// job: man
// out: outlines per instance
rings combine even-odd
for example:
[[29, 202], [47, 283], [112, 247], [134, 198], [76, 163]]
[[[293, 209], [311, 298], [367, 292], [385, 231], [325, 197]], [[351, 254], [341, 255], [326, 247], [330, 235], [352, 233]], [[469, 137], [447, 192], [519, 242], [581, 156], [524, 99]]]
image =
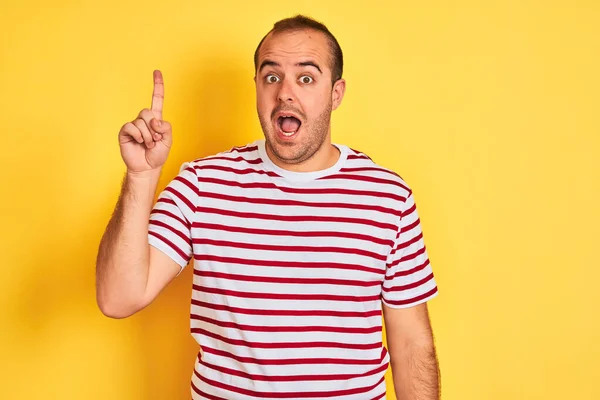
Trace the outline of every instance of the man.
[[[426, 303], [438, 293], [424, 243], [420, 223], [411, 190], [397, 174], [377, 165], [365, 154], [331, 142], [330, 115], [342, 102], [346, 83], [342, 78], [343, 56], [337, 41], [324, 25], [302, 16], [279, 21], [258, 46], [255, 56], [257, 111], [265, 138], [250, 144], [185, 164], [153, 205], [153, 197], [172, 142], [171, 126], [162, 116], [164, 90], [161, 72], [155, 71], [152, 105], [119, 131], [121, 153], [127, 169], [121, 195], [100, 246], [97, 264], [97, 301], [103, 313], [114, 318], [127, 317], [147, 306], [193, 257], [194, 278], [191, 303], [191, 332], [201, 349], [192, 374], [192, 399], [386, 399], [385, 373], [390, 362], [398, 400], [439, 398], [438, 368]], [[389, 351], [382, 344], [382, 304]]]

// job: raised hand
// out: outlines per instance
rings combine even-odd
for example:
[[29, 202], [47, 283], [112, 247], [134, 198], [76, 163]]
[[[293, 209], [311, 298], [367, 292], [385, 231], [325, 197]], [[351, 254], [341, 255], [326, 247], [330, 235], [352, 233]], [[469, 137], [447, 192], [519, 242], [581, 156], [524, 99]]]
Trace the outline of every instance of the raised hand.
[[138, 115], [136, 119], [123, 125], [118, 134], [121, 155], [127, 167], [128, 172], [138, 173], [153, 170], [159, 168], [165, 163], [172, 144], [172, 128], [169, 122], [162, 120], [162, 115], [164, 95], [164, 84], [161, 72], [157, 70], [153, 73], [154, 81], [154, 86], [151, 107], [150, 109], [145, 108]]

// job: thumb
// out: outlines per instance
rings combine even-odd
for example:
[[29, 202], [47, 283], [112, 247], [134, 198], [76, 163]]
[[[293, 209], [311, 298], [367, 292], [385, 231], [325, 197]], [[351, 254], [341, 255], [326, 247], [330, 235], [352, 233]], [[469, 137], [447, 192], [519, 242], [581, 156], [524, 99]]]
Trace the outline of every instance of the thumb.
[[151, 120], [152, 129], [156, 132], [161, 134], [165, 134], [170, 132], [171, 130], [171, 125], [169, 122], [160, 120], [155, 118]]

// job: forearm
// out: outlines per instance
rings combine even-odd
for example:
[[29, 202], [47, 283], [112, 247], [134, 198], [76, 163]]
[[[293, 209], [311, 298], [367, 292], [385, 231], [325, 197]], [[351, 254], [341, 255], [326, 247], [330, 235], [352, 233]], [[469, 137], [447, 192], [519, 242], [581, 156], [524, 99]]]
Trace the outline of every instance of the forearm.
[[143, 307], [143, 300], [148, 277], [149, 264], [148, 223], [160, 174], [160, 169], [143, 174], [126, 174], [119, 199], [100, 244], [96, 266], [97, 301], [100, 308], [106, 315], [117, 318], [129, 316]]
[[438, 400], [440, 397], [440, 377], [435, 348], [432, 342], [427, 342], [423, 344], [408, 344], [392, 357], [392, 370], [395, 393], [398, 400]]

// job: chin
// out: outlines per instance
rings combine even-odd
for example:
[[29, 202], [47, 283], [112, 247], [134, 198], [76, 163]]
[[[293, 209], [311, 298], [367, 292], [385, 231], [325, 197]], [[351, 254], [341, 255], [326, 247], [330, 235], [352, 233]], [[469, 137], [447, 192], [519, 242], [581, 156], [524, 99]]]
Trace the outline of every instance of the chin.
[[299, 158], [302, 157], [302, 148], [298, 142], [292, 142], [294, 143], [286, 142], [282, 143], [275, 138], [266, 136], [266, 142], [271, 151], [279, 160], [289, 164], [293, 164], [299, 162]]

